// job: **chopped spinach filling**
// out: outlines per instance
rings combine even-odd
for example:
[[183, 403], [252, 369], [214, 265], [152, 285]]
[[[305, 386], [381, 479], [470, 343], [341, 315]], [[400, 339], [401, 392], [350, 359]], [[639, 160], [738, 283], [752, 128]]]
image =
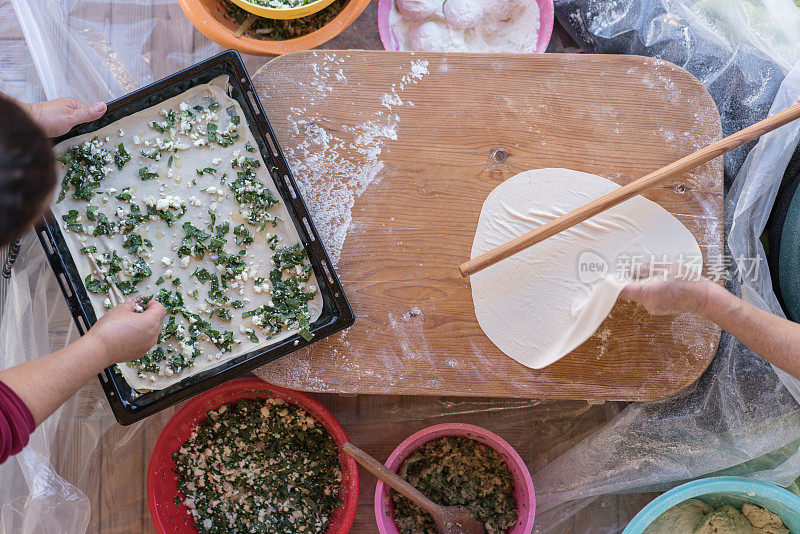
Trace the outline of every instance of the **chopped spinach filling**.
[[138, 172], [140, 177], [143, 181], [158, 178], [158, 173], [154, 173], [149, 171], [147, 167], [141, 167]]
[[310, 331], [310, 314], [308, 308], [308, 302], [314, 298], [314, 293], [308, 290], [305, 285], [311, 275], [312, 269], [306, 260], [308, 255], [299, 243], [282, 249], [273, 255], [274, 268], [270, 273], [269, 278], [272, 288], [270, 301], [256, 309], [244, 312], [241, 317], [255, 317], [254, 323], [266, 330], [270, 338], [280, 332], [283, 328], [295, 326], [299, 328], [299, 333], [305, 340], [310, 340], [314, 336]]
[[[487, 534], [503, 534], [509, 532], [516, 524], [518, 513], [514, 490], [514, 477], [502, 457], [497, 451], [471, 438], [459, 436], [450, 436], [435, 439], [425, 443], [403, 462], [398, 473], [435, 503], [447, 506], [459, 506], [468, 509], [474, 518], [484, 523]], [[390, 494], [392, 499], [394, 520], [401, 534], [436, 534], [437, 530], [432, 517], [412, 502], [392, 490]]]
[[342, 479], [336, 444], [321, 424], [316, 421], [303, 409], [279, 399], [246, 399], [233, 404], [224, 405], [208, 412], [191, 436], [173, 455], [182, 504], [187, 507], [194, 520], [195, 528], [202, 534], [259, 532], [269, 534], [293, 532], [312, 533], [326, 533], [335, 509], [341, 506], [340, 489]]
[[[250, 141], [233, 152], [231, 177], [219, 167], [222, 158], [210, 160], [207, 167], [195, 169], [196, 179], [189, 179], [194, 187], [203, 176], [214, 177], [220, 195], [208, 212], [211, 222], [183, 221], [181, 238], [163, 258], [152, 258], [155, 240], [165, 239], [164, 232], [154, 230], [152, 223], [162, 221], [169, 227], [184, 217], [189, 209], [179, 195], [167, 195], [167, 188], [182, 182], [179, 150], [232, 145], [240, 138], [237, 129], [242, 120], [233, 107], [226, 108], [228, 123], [219, 111], [221, 104], [207, 97], [200, 105], [161, 110], [161, 117], [148, 123], [154, 131], [146, 140], [133, 135], [133, 146], [127, 142], [110, 143], [97, 137], [67, 150], [59, 160], [65, 170], [57, 203], [67, 198], [82, 201], [79, 208], [61, 212], [64, 228], [79, 235], [81, 251], [92, 264], [91, 273], [84, 278], [87, 291], [101, 295], [146, 293], [145, 301], [154, 298], [164, 305], [168, 315], [157, 346], [142, 357], [127, 363], [142, 377], [155, 381], [155, 375], [172, 375], [192, 366], [205, 349], [212, 348], [205, 356], [210, 360], [232, 350], [245, 339], [255, 343], [295, 327], [305, 339], [311, 339], [309, 304], [317, 289], [307, 285], [312, 271], [301, 244], [279, 249], [278, 235], [258, 236], [270, 224], [275, 227], [279, 219], [267, 211], [279, 202], [256, 175], [262, 163]], [[103, 183], [108, 173], [131, 173], [142, 181], [159, 180], [160, 197], [139, 198], [137, 188], [148, 189], [149, 185], [121, 187], [120, 191]], [[272, 249], [274, 266], [266, 278], [256, 278], [257, 268], [245, 248], [259, 241]], [[231, 197], [242, 218], [217, 223], [216, 202], [231, 202]], [[108, 252], [102, 252], [86, 237], [99, 238]], [[153, 277], [153, 267], [162, 264], [167, 268]], [[203, 205], [192, 195], [187, 203], [194, 207]], [[178, 275], [194, 261], [204, 263]], [[222, 193], [222, 186], [233, 194]], [[252, 293], [244, 296], [247, 287]], [[107, 298], [104, 307], [111, 307]]]
[[257, 179], [254, 169], [260, 167], [260, 161], [254, 158], [243, 157], [232, 160], [231, 165], [233, 169], [240, 169], [235, 180], [229, 183], [229, 187], [234, 194], [234, 200], [240, 205], [240, 212], [244, 218], [250, 225], [258, 227], [258, 231], [263, 231], [269, 222], [273, 227], [277, 226], [277, 218], [267, 211], [278, 201], [273, 197], [269, 189]]
[[82, 145], [74, 146], [67, 150], [65, 154], [58, 159], [66, 168], [65, 174], [62, 180], [61, 189], [56, 202], [60, 203], [71, 189], [72, 197], [77, 200], [91, 201], [105, 176], [110, 170], [106, 165], [111, 161], [112, 157], [108, 150], [102, 148], [103, 142], [96, 137]]
[[128, 161], [130, 161], [131, 157], [122, 143], [120, 143], [117, 147], [114, 153], [114, 160], [115, 164], [120, 171]]
[[80, 214], [78, 210], [69, 210], [62, 218], [68, 228], [74, 232], [79, 233], [84, 233], [83, 225], [77, 222], [79, 220]]

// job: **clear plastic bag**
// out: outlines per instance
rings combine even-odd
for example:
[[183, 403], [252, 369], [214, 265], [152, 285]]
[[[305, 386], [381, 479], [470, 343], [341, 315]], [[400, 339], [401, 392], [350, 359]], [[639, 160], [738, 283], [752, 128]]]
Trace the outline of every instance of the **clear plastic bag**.
[[[60, 421], [75, 410], [76, 404], [72, 400], [36, 429], [27, 448], [0, 466], [0, 528], [5, 532], [23, 533], [41, 531], [57, 532], [61, 531], [82, 532], [89, 520], [89, 503], [82, 492], [59, 475], [50, 461], [53, 451], [55, 437]], [[24, 239], [20, 255], [15, 264], [13, 275], [9, 281], [0, 324], [0, 360], [5, 368], [61, 348], [74, 338], [77, 333], [57, 284], [36, 236], [31, 232]], [[50, 329], [39, 327], [46, 324]]]
[[[659, 58], [679, 65], [697, 77], [710, 92], [721, 114], [724, 135], [729, 135], [765, 117], [784, 76], [800, 57], [800, 8], [789, 0], [556, 0], [555, 5], [558, 20], [583, 49], [593, 53], [634, 54]], [[755, 143], [749, 143], [725, 156], [725, 175], [727, 186], [736, 175], [747, 153]]]

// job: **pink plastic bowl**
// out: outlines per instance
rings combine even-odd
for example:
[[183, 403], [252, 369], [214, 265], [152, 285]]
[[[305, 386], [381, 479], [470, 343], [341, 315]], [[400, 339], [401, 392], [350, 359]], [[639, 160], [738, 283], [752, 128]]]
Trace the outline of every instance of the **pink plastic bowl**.
[[[401, 464], [424, 443], [440, 437], [449, 436], [465, 436], [480, 442], [499, 452], [504, 458], [515, 479], [515, 496], [518, 506], [518, 522], [509, 534], [529, 534], [533, 528], [535, 512], [535, 494], [532, 480], [526, 465], [516, 451], [505, 441], [495, 434], [483, 428], [469, 424], [447, 423], [425, 428], [414, 434], [401, 443], [391, 454], [385, 464], [392, 471], [397, 472]], [[394, 522], [389, 495], [389, 487], [379, 480], [376, 487], [374, 507], [379, 534], [400, 534]]]
[[[391, 28], [389, 20], [392, 5], [395, 0], [379, 0], [378, 5], [378, 25], [380, 37], [385, 50], [392, 51], [399, 51], [399, 42], [394, 32]], [[544, 53], [551, 39], [554, 21], [554, 7], [553, 0], [537, 0], [540, 13], [540, 26], [538, 32], [538, 40], [536, 49], [536, 53]]]

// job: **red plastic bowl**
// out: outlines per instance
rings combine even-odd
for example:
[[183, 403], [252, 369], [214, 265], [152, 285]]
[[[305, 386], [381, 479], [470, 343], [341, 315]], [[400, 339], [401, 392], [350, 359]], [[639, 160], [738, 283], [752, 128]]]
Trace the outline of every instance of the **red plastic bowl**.
[[356, 462], [341, 451], [342, 444], [349, 440], [342, 426], [330, 411], [318, 401], [309, 395], [275, 386], [253, 377], [233, 380], [209, 390], [187, 401], [168, 421], [155, 444], [149, 463], [147, 477], [147, 498], [151, 517], [157, 531], [161, 533], [196, 533], [193, 520], [184, 504], [176, 506], [175, 497], [179, 495], [177, 487], [177, 476], [173, 471], [175, 464], [171, 456], [189, 437], [198, 422], [205, 419], [205, 413], [223, 404], [234, 403], [240, 399], [280, 398], [305, 410], [324, 426], [339, 448], [339, 460], [342, 473], [341, 494], [343, 505], [334, 512], [327, 534], [347, 534], [355, 520], [359, 491], [358, 469]]

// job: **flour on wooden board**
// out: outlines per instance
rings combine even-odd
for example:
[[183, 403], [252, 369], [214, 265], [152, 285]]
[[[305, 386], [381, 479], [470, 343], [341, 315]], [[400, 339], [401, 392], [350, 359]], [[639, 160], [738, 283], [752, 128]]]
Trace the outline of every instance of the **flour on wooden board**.
[[[372, 118], [354, 125], [346, 125], [328, 119], [313, 110], [313, 106], [299, 105], [291, 108], [287, 120], [289, 126], [302, 141], [296, 146], [285, 148], [286, 158], [312, 214], [313, 219], [334, 265], [338, 263], [342, 248], [352, 223], [352, 212], [356, 199], [362, 195], [370, 185], [378, 180], [385, 164], [379, 159], [386, 143], [397, 139], [397, 130], [400, 118], [392, 109], [402, 106], [413, 107], [413, 103], [402, 100], [401, 93], [405, 87], [417, 84], [428, 71], [428, 62], [424, 60], [413, 60], [395, 84], [380, 96], [381, 105], [387, 109], [376, 112]], [[306, 86], [300, 99], [312, 105], [328, 96], [338, 84], [348, 84], [347, 76], [341, 66], [348, 56], [326, 53], [311, 65], [312, 71], [311, 83]]]
[[[299, 104], [288, 111], [287, 122], [297, 139], [303, 139], [295, 146], [284, 146], [284, 153], [333, 264], [337, 265], [348, 231], [352, 226], [352, 210], [357, 199], [374, 183], [378, 182], [384, 165], [380, 158], [387, 142], [397, 140], [400, 117], [392, 111], [396, 107], [414, 107], [414, 103], [402, 97], [403, 90], [420, 82], [429, 72], [429, 61], [415, 58], [398, 74], [400, 79], [379, 96], [379, 101], [384, 107], [366, 120], [354, 125], [345, 125], [313, 112], [313, 104], [326, 97], [336, 85], [350, 83], [341, 66], [347, 56], [314, 53], [319, 59], [312, 67], [313, 77], [299, 98], [310, 106]], [[324, 391], [333, 387], [344, 388], [343, 384], [331, 384], [314, 370], [310, 364], [311, 352], [307, 348], [273, 362], [255, 371], [261, 378], [288, 386]], [[346, 330], [339, 334], [338, 342], [345, 350], [332, 349], [340, 369], [369, 377], [374, 371], [360, 369], [357, 358], [351, 356]], [[422, 311], [415, 306], [402, 315], [403, 321], [389, 320], [396, 323], [416, 322], [421, 328]], [[397, 369], [397, 374], [389, 372], [381, 376], [382, 383], [393, 385], [402, 377], [402, 369]], [[396, 354], [391, 349], [377, 357], [386, 361], [388, 370], [391, 361], [396, 362]], [[411, 354], [428, 354], [430, 348], [418, 349], [409, 344]], [[400, 341], [405, 346], [414, 340]], [[403, 331], [403, 326], [397, 325], [396, 331]]]

